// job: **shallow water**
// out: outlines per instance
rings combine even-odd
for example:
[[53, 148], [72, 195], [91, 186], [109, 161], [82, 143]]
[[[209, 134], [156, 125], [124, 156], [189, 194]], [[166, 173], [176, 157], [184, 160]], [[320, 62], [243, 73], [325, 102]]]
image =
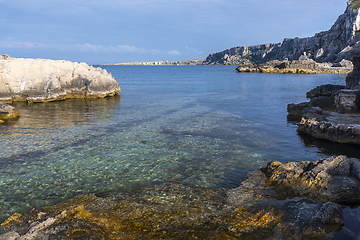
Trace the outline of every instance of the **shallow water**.
[[332, 143], [297, 134], [295, 123], [287, 121], [286, 107], [288, 103], [298, 103], [306, 100], [305, 96], [307, 91], [321, 84], [344, 84], [346, 75], [336, 74], [302, 75], [237, 73], [233, 66], [101, 66], [111, 72], [119, 82], [122, 90], [120, 96], [103, 99], [74, 100], [26, 105], [21, 103], [16, 105], [22, 117], [17, 121], [0, 126], [0, 196], [0, 222], [15, 212], [23, 213], [35, 207], [50, 205], [83, 193], [115, 192], [140, 188], [158, 182], [178, 182], [206, 188], [229, 188], [240, 185], [249, 171], [263, 167], [270, 161], [276, 160], [282, 162], [290, 161], [315, 160], [332, 155], [345, 154], [349, 156], [360, 157], [358, 147]]

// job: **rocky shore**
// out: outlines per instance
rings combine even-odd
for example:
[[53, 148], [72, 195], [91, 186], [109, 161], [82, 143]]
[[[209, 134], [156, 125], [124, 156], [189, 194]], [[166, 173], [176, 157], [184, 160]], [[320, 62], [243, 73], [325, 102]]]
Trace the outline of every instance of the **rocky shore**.
[[344, 225], [343, 209], [346, 203], [360, 203], [360, 160], [339, 156], [311, 162], [286, 163], [272, 162], [260, 171], [252, 171], [246, 180], [238, 187], [227, 191], [201, 188], [173, 183], [160, 184], [129, 192], [107, 193], [98, 193], [79, 196], [56, 205], [33, 210], [24, 214], [15, 213], [2, 223], [0, 229], [0, 239], [160, 239], [326, 239], [331, 239]]
[[288, 104], [289, 119], [299, 120], [297, 131], [302, 134], [308, 134], [314, 137], [329, 140], [335, 142], [351, 144], [360, 144], [360, 42], [358, 42], [352, 47], [351, 54], [351, 60], [354, 67], [353, 71], [348, 74], [346, 78], [346, 86], [331, 85], [331, 84], [319, 86], [307, 93], [307, 97], [311, 99], [310, 101], [297, 104]]
[[358, 22], [360, 21], [359, 5], [357, 0], [351, 0], [347, 2], [347, 7], [343, 14], [339, 16], [337, 20], [329, 30], [320, 32], [311, 37], [301, 38], [285, 38], [281, 43], [272, 43], [250, 46], [242, 46], [230, 48], [220, 52], [209, 54], [203, 64], [216, 65], [243, 65], [249, 63], [256, 65], [265, 63], [270, 61], [277, 60], [282, 61], [286, 59], [290, 61], [298, 60], [304, 53], [309, 58], [319, 63], [339, 63], [343, 59], [350, 60], [350, 51], [352, 48], [351, 44], [353, 43], [356, 31], [360, 30]]
[[318, 63], [304, 55], [297, 60], [290, 61], [286, 59], [282, 61], [277, 60], [273, 60], [262, 64], [256, 64], [246, 63], [242, 64], [235, 69], [239, 72], [262, 73], [279, 73], [302, 74], [330, 73], [350, 73], [353, 69], [353, 64], [349, 61], [344, 59], [340, 62], [335, 64], [331, 63]]

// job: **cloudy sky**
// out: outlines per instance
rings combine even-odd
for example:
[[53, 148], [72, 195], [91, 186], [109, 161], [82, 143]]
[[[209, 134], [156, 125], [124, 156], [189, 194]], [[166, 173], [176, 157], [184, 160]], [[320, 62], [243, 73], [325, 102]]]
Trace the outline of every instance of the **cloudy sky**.
[[346, 9], [346, 0], [189, 0], [0, 0], [0, 54], [7, 54], [14, 57], [62, 59], [92, 64], [97, 63], [114, 63], [138, 61], [163, 61], [184, 60], [205, 58], [209, 53], [221, 51], [236, 46], [245, 46], [272, 42], [276, 43], [288, 38], [313, 36], [317, 32], [327, 30]]

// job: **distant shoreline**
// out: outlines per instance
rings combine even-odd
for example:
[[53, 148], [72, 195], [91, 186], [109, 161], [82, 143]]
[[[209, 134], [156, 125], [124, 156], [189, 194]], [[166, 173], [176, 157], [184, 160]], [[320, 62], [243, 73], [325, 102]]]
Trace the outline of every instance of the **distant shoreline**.
[[193, 60], [175, 61], [160, 61], [142, 62], [132, 62], [124, 63], [106, 64], [92, 64], [95, 65], [203, 65], [205, 59], [195, 59]]

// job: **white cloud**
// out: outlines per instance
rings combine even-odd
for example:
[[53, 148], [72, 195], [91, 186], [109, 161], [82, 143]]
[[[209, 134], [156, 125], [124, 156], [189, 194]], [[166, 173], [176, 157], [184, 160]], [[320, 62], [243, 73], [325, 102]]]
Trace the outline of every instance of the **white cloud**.
[[[36, 49], [34, 48], [41, 49], [54, 49], [62, 51], [66, 51], [89, 52], [102, 52], [106, 53], [113, 52], [126, 53], [149, 54], [157, 54], [162, 52], [155, 49], [146, 49], [141, 47], [137, 47], [128, 45], [106, 46], [90, 44], [89, 43], [81, 44], [68, 45], [64, 44], [48, 44], [29, 42], [2, 41], [0, 41], [0, 49], [26, 49], [31, 48]], [[181, 54], [175, 50], [171, 53], [175, 55]]]
[[181, 55], [181, 53], [177, 50], [172, 50], [168, 52], [168, 54], [173, 55]]
[[190, 47], [186, 46], [185, 49], [191, 51], [195, 53], [203, 54], [203, 51], [199, 51], [193, 48], [188, 48]]

